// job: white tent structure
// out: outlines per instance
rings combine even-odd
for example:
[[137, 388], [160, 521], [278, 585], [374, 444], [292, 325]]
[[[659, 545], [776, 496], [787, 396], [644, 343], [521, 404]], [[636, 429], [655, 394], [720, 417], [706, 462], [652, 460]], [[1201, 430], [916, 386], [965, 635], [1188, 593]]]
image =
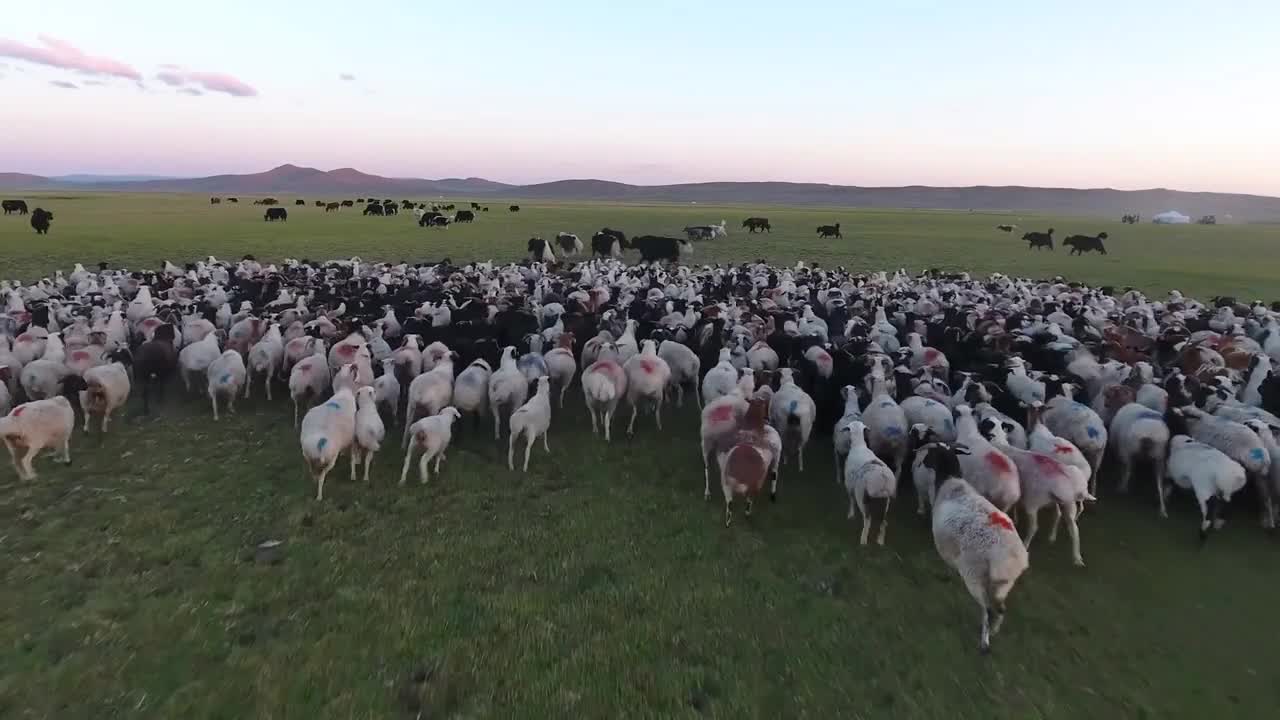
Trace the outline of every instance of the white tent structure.
[[1191, 218], [1176, 211], [1171, 210], [1155, 215], [1151, 220], [1157, 224], [1190, 224]]

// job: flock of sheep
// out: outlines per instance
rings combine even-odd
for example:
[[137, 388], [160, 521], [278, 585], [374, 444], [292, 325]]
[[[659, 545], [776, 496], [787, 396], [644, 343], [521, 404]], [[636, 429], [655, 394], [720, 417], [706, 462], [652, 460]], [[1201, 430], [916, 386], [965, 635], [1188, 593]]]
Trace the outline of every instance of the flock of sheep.
[[862, 517], [860, 542], [885, 543], [890, 505], [909, 475], [920, 515], [930, 514], [936, 548], [982, 608], [981, 649], [1000, 627], [1008, 594], [1026, 568], [1041, 509], [1053, 512], [1050, 543], [1065, 523], [1075, 564], [1082, 566], [1080, 519], [1086, 505], [1099, 501], [1098, 474], [1109, 455], [1125, 493], [1136, 468], [1149, 470], [1162, 517], [1171, 485], [1191, 492], [1201, 509], [1200, 538], [1223, 525], [1222, 508], [1252, 480], [1266, 527], [1273, 527], [1280, 490], [1279, 388], [1270, 365], [1280, 354], [1280, 317], [1275, 309], [1221, 298], [1213, 307], [1174, 292], [1164, 299], [1052, 280], [937, 273], [855, 275], [838, 268], [659, 264], [628, 265], [610, 257], [576, 263], [375, 264], [358, 258], [320, 263], [291, 260], [267, 266], [248, 256], [238, 262], [205, 261], [141, 272], [82, 267], [28, 285], [7, 281], [0, 285], [0, 431], [21, 479], [35, 480], [34, 456], [45, 449], [67, 464], [78, 412], [85, 433], [96, 418], [103, 433], [137, 386], [147, 413], [151, 396], [177, 374], [187, 392], [205, 394], [215, 420], [260, 386], [268, 399], [285, 386], [294, 405], [301, 455], [321, 501], [327, 476], [347, 453], [354, 481], [362, 464], [364, 482], [396, 423], [402, 424], [402, 486], [417, 455], [421, 483], [445, 461], [456, 423], [465, 416], [492, 418], [496, 441], [507, 428], [508, 467], [526, 470], [538, 440], [546, 452], [554, 414], [575, 384], [590, 414], [593, 432], [611, 442], [614, 414], [626, 404], [629, 435], [643, 412], [661, 428], [663, 405], [691, 389], [700, 404], [705, 497], [718, 474], [728, 526], [740, 500], [749, 516], [766, 484], [776, 500], [784, 461], [793, 457], [799, 475], [813, 434], [831, 432], [837, 482], [846, 490], [849, 518]]

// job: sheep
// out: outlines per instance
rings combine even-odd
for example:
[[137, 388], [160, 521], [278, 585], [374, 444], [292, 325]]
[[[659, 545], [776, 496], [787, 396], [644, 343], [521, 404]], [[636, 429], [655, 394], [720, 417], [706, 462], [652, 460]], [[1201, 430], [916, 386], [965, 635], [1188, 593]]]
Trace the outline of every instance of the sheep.
[[652, 340], [644, 340], [640, 353], [625, 361], [623, 369], [627, 376], [627, 400], [633, 412], [627, 429], [628, 435], [634, 435], [634, 427], [641, 401], [653, 404], [657, 429], [662, 430], [661, 411], [666, 388], [671, 375], [670, 367], [657, 353], [657, 343]]
[[672, 340], [663, 340], [658, 349], [658, 354], [667, 364], [670, 370], [669, 384], [676, 389], [676, 407], [682, 407], [686, 384], [693, 383], [695, 397], [699, 399], [699, 404], [701, 408], [701, 396], [698, 392], [698, 382], [701, 375], [701, 364], [698, 355], [686, 345]]
[[134, 376], [141, 388], [144, 414], [149, 414], [149, 401], [151, 385], [155, 384], [158, 395], [162, 395], [165, 382], [178, 366], [178, 357], [176, 327], [167, 323], [157, 327], [151, 339], [145, 342], [139, 347], [134, 363]]
[[94, 367], [86, 371], [83, 377], [86, 389], [79, 392], [79, 402], [84, 413], [83, 432], [88, 433], [91, 415], [101, 417], [101, 433], [106, 433], [111, 414], [126, 404], [130, 390], [130, 379], [124, 362], [116, 361], [110, 364]]
[[1067, 465], [1074, 467], [1084, 473], [1087, 478], [1091, 478], [1093, 469], [1090, 463], [1081, 450], [1067, 439], [1054, 435], [1040, 419], [1038, 409], [1031, 411], [1030, 418], [1032, 430], [1028, 435], [1028, 450], [1050, 456]]
[[363, 463], [363, 478], [366, 485], [371, 484], [370, 473], [372, 460], [385, 438], [385, 426], [379, 414], [376, 391], [373, 387], [362, 387], [357, 390], [355, 398], [356, 406], [354, 433], [354, 443], [352, 447], [351, 478], [355, 482], [356, 466]]
[[[1025, 450], [1028, 446], [1027, 434], [1023, 424], [1016, 420], [995, 409], [990, 403], [978, 403], [973, 409], [979, 421], [990, 419], [1001, 424], [1004, 428], [1010, 444], [1016, 448]], [[1034, 408], [1028, 407], [1028, 414]]]
[[617, 348], [619, 355], [619, 361], [624, 363], [639, 352], [639, 345], [635, 336], [638, 325], [638, 321], [631, 319], [627, 319], [623, 334], [613, 343]]
[[1030, 522], [1024, 542], [1028, 550], [1038, 530], [1038, 513], [1044, 506], [1053, 505], [1055, 513], [1049, 536], [1050, 543], [1055, 542], [1060, 519], [1065, 515], [1068, 534], [1071, 540], [1073, 563], [1080, 568], [1086, 566], [1081, 554], [1077, 519], [1081, 502], [1096, 500], [1088, 492], [1087, 472], [1060, 461], [1051, 455], [1018, 449], [1008, 444], [1004, 429], [1001, 424], [991, 419], [982, 422], [982, 429], [990, 438], [991, 443], [1009, 457], [1017, 468], [1021, 486], [1020, 506]]
[[0, 437], [8, 448], [14, 468], [21, 480], [32, 481], [38, 478], [32, 464], [35, 455], [44, 448], [53, 448], [54, 459], [70, 467], [71, 459], [69, 448], [75, 422], [75, 414], [69, 400], [61, 395], [48, 399], [34, 400], [17, 406], [5, 416], [0, 418]]
[[6, 365], [0, 365], [0, 415], [5, 415], [12, 409], [12, 396], [7, 385], [10, 375], [10, 368]]
[[299, 426], [299, 408], [301, 403], [320, 399], [330, 386], [331, 380], [324, 342], [319, 340], [313, 346], [314, 353], [309, 357], [299, 360], [290, 371], [289, 384], [290, 395], [294, 406], [294, 428]]
[[249, 399], [255, 373], [262, 376], [268, 401], [272, 400], [271, 386], [273, 378], [278, 372], [283, 361], [284, 347], [279, 323], [273, 321], [260, 340], [251, 347], [248, 357], [244, 398]]
[[[804, 471], [803, 450], [809, 439], [816, 416], [816, 406], [812, 398], [796, 384], [792, 368], [784, 368], [779, 371], [780, 377], [779, 387], [770, 401], [769, 412], [770, 424], [781, 433], [784, 445], [784, 452], [780, 462], [785, 462], [785, 449], [789, 446], [794, 448], [797, 454], [799, 471]], [[777, 478], [775, 477], [771, 493], [771, 499], [776, 501]]]
[[1271, 527], [1276, 527], [1280, 510], [1280, 446], [1277, 442], [1275, 435], [1278, 426], [1270, 425], [1261, 420], [1246, 420], [1244, 424], [1253, 429], [1267, 450], [1271, 460], [1267, 480], [1259, 488], [1263, 501], [1264, 512], [1269, 509], [1271, 517]]
[[200, 340], [189, 344], [182, 348], [179, 354], [179, 367], [185, 390], [190, 393], [192, 389], [192, 381], [194, 377], [202, 377], [206, 375], [208, 368], [221, 354], [218, 335], [214, 333], [209, 333]]
[[528, 382], [517, 365], [514, 346], [507, 346], [503, 350], [499, 369], [490, 375], [488, 390], [489, 409], [494, 415], [494, 439], [499, 440], [501, 435], [502, 409], [509, 408], [512, 413], [526, 402], [528, 395]]
[[[316, 501], [322, 501], [325, 478], [335, 465], [341, 452], [350, 450], [355, 438], [356, 401], [352, 390], [347, 386], [336, 392], [329, 400], [309, 410], [301, 422], [300, 443], [304, 461], [317, 488]], [[352, 475], [354, 479], [354, 450], [352, 450]], [[226, 354], [240, 354], [232, 350]]]
[[844, 463], [844, 483], [850, 502], [847, 519], [853, 520], [860, 512], [863, 519], [859, 544], [866, 545], [872, 521], [867, 506], [869, 499], [884, 499], [884, 510], [876, 542], [883, 546], [887, 527], [889, 506], [896, 493], [897, 479], [894, 472], [869, 448], [870, 430], [863, 422], [855, 420], [841, 428], [841, 433], [850, 435], [850, 451]]
[[408, 446], [399, 482], [401, 488], [405, 485], [413, 454], [418, 449], [423, 450], [419, 462], [419, 473], [420, 483], [425, 485], [429, 480], [430, 461], [434, 458], [436, 475], [440, 473], [440, 463], [445, 457], [452, 435], [452, 426], [461, 416], [460, 410], [452, 406], [447, 406], [435, 415], [418, 419], [412, 426], [410, 430], [411, 441]]
[[1242, 466], [1248, 475], [1257, 485], [1262, 500], [1261, 517], [1262, 526], [1266, 529], [1274, 528], [1274, 517], [1271, 494], [1265, 490], [1270, 480], [1270, 470], [1271, 458], [1267, 447], [1253, 429], [1241, 423], [1208, 414], [1194, 407], [1170, 409], [1170, 433], [1188, 435], [1194, 439], [1214, 447]]
[[863, 413], [863, 420], [869, 430], [869, 446], [876, 455], [887, 460], [893, 469], [896, 477], [900, 479], [905, 466], [905, 461], [908, 450], [907, 433], [909, 426], [905, 413], [889, 393], [889, 383], [882, 377], [876, 376], [873, 383], [872, 399]]
[[750, 347], [747, 353], [748, 366], [755, 372], [774, 371], [778, 369], [780, 361], [777, 352], [764, 341], [760, 340]]
[[701, 391], [701, 402], [704, 407], [711, 402], [732, 392], [738, 381], [739, 375], [731, 360], [731, 351], [728, 347], [720, 349], [717, 364], [711, 368], [702, 380]]
[[[1207, 444], [1195, 441], [1186, 435], [1178, 434], [1169, 441], [1168, 477], [1179, 487], [1190, 490], [1194, 493], [1202, 515], [1199, 536], [1202, 543], [1207, 539], [1210, 529], [1220, 529], [1225, 522], [1221, 517], [1222, 504], [1228, 503], [1233, 495], [1247, 484], [1247, 474], [1244, 468], [1221, 451]], [[1165, 491], [1161, 488], [1162, 497]]]
[[452, 352], [447, 355], [429, 371], [415, 378], [409, 386], [406, 412], [405, 428], [402, 440], [402, 446], [407, 445], [409, 437], [410, 427], [418, 418], [434, 415], [452, 402], [454, 379], [453, 367], [458, 354]]
[[841, 396], [845, 403], [844, 413], [835, 424], [832, 443], [833, 447], [833, 460], [836, 476], [836, 485], [842, 485], [844, 481], [843, 461], [850, 451], [851, 445], [850, 437], [840, 431], [849, 423], [862, 420], [862, 413], [856, 388], [851, 385], [846, 385], [841, 390]]
[[376, 403], [380, 411], [386, 411], [390, 416], [393, 423], [398, 419], [398, 409], [401, 390], [395, 371], [395, 358], [387, 357], [382, 360], [383, 372], [374, 381], [373, 388], [375, 392]]
[[1139, 462], [1151, 464], [1155, 478], [1161, 516], [1166, 517], [1163, 489], [1166, 467], [1167, 449], [1171, 434], [1163, 415], [1135, 402], [1127, 405], [1117, 411], [1111, 422], [1109, 433], [1112, 440], [1113, 453], [1120, 466], [1118, 488], [1121, 493], [1128, 493], [1133, 466]]
[[1040, 417], [1049, 432], [1074, 446], [1088, 463], [1090, 494], [1097, 494], [1098, 472], [1106, 450], [1109, 436], [1107, 427], [1098, 414], [1088, 406], [1073, 400], [1074, 386], [1070, 384], [1062, 384], [1062, 394], [1049, 400]]
[[1008, 358], [1005, 365], [1010, 372], [1006, 379], [1006, 388], [1013, 397], [1017, 399], [1024, 408], [1037, 408], [1042, 406], [1045, 400], [1046, 390], [1044, 383], [1035, 380], [1028, 376], [1026, 365], [1022, 358], [1015, 355]]
[[597, 433], [597, 414], [599, 414], [605, 442], [611, 442], [610, 430], [612, 418], [620, 399], [627, 393], [628, 377], [619, 360], [619, 354], [615, 345], [609, 341], [600, 345], [596, 361], [591, 364], [582, 374], [582, 385], [585, 401], [591, 418], [593, 434]]
[[734, 431], [719, 439], [716, 455], [721, 477], [722, 491], [725, 499], [726, 527], [732, 525], [732, 502], [735, 497], [745, 496], [747, 500], [746, 516], [751, 517], [755, 496], [759, 493], [770, 470], [775, 465], [782, 443], [774, 429], [766, 425], [768, 410], [768, 400], [757, 398], [751, 401]]
[[70, 369], [63, 363], [41, 358], [29, 362], [20, 370], [20, 384], [28, 400], [43, 400], [52, 398], [58, 395], [64, 382], [71, 374]]
[[1029, 567], [1029, 555], [1010, 518], [963, 479], [959, 459], [972, 453], [962, 444], [952, 446], [936, 443], [928, 447], [924, 464], [933, 471], [937, 484], [932, 514], [932, 531], [935, 547], [945, 563], [959, 573], [969, 593], [983, 610], [979, 649], [982, 654], [990, 653], [990, 637], [998, 633], [1004, 619], [1006, 599], [1019, 578]]
[[488, 413], [488, 389], [492, 372], [489, 363], [483, 359], [475, 359], [457, 377], [454, 382], [452, 406], [461, 414], [474, 414], [477, 421]]
[[401, 340], [401, 347], [394, 351], [392, 356], [395, 361], [398, 382], [403, 386], [407, 387], [423, 370], [423, 358], [420, 346], [421, 338], [415, 334], [405, 334]]
[[232, 348], [223, 352], [207, 369], [208, 388], [207, 392], [211, 400], [215, 423], [219, 418], [219, 399], [225, 400], [228, 411], [234, 414], [234, 403], [242, 385], [245, 381], [247, 371], [241, 354]]
[[938, 400], [917, 395], [913, 395], [902, 400], [899, 404], [904, 415], [908, 426], [922, 424], [933, 430], [934, 440], [950, 444], [955, 442], [955, 428], [951, 410], [947, 405]]
[[1008, 512], [1021, 497], [1021, 487], [1017, 468], [1006, 454], [994, 446], [981, 434], [972, 410], [968, 405], [961, 405], [956, 408], [957, 443], [967, 448], [969, 452], [959, 454], [958, 462], [963, 470], [965, 480], [976, 490], [1002, 511]]
[[[748, 408], [748, 402], [744, 394], [737, 391], [706, 404], [701, 411], [700, 428], [700, 444], [704, 467], [704, 500], [710, 499], [709, 470], [712, 459], [717, 457], [716, 450], [726, 438], [730, 438], [738, 429], [740, 423]], [[775, 464], [778, 457], [773, 457]]]
[[557, 338], [558, 346], [547, 351], [544, 357], [545, 367], [553, 385], [559, 392], [559, 407], [563, 410], [565, 394], [577, 372], [577, 363], [573, 354], [574, 335], [570, 332], [564, 332]]
[[926, 463], [929, 450], [928, 445], [938, 442], [936, 435], [928, 425], [919, 423], [912, 426], [909, 433], [912, 446], [916, 448], [912, 463], [912, 478], [917, 497], [917, 513], [922, 516], [934, 505], [937, 479], [932, 470]]
[[527, 473], [531, 449], [537, 438], [541, 435], [545, 452], [550, 453], [547, 438], [551, 417], [551, 407], [549, 398], [550, 386], [549, 377], [538, 377], [535, 395], [513, 413], [510, 419], [510, 433], [508, 453], [508, 468], [514, 472], [514, 450], [517, 439], [523, 435], [527, 437], [524, 460], [522, 471]]

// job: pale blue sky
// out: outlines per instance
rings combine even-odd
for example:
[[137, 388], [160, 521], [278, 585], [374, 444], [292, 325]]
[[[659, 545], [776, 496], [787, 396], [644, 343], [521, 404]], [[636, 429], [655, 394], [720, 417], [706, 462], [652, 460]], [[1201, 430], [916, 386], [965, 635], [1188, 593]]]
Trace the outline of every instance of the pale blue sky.
[[[0, 35], [0, 125], [6, 128], [0, 170], [184, 174], [259, 171], [284, 162], [402, 176], [478, 175], [511, 182], [590, 176], [644, 183], [701, 180], [796, 180], [868, 185], [997, 184], [1182, 188], [1280, 194], [1277, 79], [1280, 74], [1280, 2], [1009, 2], [668, 2], [420, 2], [190, 3], [39, 1], [7, 9]], [[137, 71], [143, 81], [97, 76], [31, 62], [43, 35]], [[257, 94], [236, 97], [217, 90], [237, 80]], [[169, 85], [156, 78], [160, 72], [176, 73]]]

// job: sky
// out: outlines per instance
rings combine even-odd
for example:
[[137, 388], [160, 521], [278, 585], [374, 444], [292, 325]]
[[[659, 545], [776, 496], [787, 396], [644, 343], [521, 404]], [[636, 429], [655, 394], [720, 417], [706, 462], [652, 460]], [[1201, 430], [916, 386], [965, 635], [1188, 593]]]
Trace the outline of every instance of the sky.
[[1280, 1], [1023, 1], [684, 0], [442, 3], [384, 0], [371, 6], [325, 0], [269, 3], [224, 0], [211, 4], [126, 0], [113, 3], [41, 0], [6, 10], [0, 29], [0, 170], [40, 174], [109, 173], [193, 176], [262, 171], [285, 162], [331, 170], [342, 166], [394, 177], [479, 177], [518, 183], [588, 177], [644, 184], [726, 180], [770, 180], [865, 185], [1006, 185], [1182, 189], [1280, 195], [1280, 41]]

